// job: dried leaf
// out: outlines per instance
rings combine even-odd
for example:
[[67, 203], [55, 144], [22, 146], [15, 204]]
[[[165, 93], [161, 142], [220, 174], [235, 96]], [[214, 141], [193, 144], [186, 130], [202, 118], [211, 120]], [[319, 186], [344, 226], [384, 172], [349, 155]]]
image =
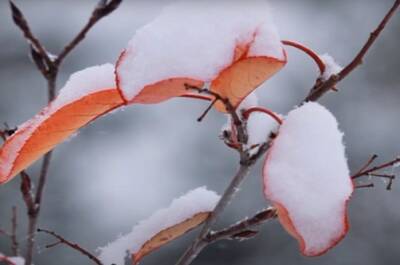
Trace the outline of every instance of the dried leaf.
[[156, 250], [166, 244], [183, 235], [189, 231], [195, 228], [204, 222], [208, 217], [210, 213], [208, 211], [203, 213], [199, 213], [195, 215], [191, 218], [171, 227], [160, 232], [144, 244], [141, 248], [137, 253], [132, 254], [132, 261], [134, 265], [138, 264], [141, 259], [153, 251]]

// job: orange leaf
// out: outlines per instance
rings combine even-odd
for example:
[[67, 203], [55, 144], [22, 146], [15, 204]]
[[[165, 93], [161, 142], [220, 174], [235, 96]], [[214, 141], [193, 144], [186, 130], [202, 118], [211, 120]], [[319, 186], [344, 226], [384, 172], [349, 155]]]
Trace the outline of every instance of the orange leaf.
[[0, 183], [5, 183], [33, 163], [43, 155], [54, 148], [58, 144], [65, 140], [83, 126], [100, 116], [122, 105], [123, 101], [115, 88], [110, 88], [89, 94], [66, 104], [53, 111], [52, 104], [47, 107], [38, 115], [26, 123], [13, 135], [7, 140], [0, 150]]
[[209, 216], [210, 212], [202, 212], [204, 213], [199, 213], [188, 219], [184, 221], [169, 228], [163, 230], [157, 234], [148, 241], [142, 246], [138, 252], [132, 254], [132, 261], [134, 265], [138, 264], [141, 259], [145, 256], [157, 249], [179, 237], [203, 223]]
[[[270, 57], [249, 57], [247, 58], [243, 58], [235, 62], [220, 73], [218, 77], [211, 83], [211, 90], [224, 97], [228, 98], [233, 106], [237, 107], [243, 99], [264, 82], [270, 78], [284, 66], [286, 62]], [[218, 111], [226, 112], [224, 105], [220, 102], [217, 102], [215, 106]]]

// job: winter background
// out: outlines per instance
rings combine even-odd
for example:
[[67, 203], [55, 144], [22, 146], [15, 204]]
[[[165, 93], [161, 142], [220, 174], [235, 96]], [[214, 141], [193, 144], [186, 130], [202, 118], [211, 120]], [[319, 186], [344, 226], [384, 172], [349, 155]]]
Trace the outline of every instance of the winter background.
[[[175, 99], [162, 104], [130, 107], [107, 116], [84, 128], [78, 136], [61, 145], [55, 152], [40, 219], [40, 227], [51, 229], [93, 251], [132, 229], [133, 225], [156, 210], [168, 206], [171, 200], [194, 188], [205, 185], [221, 194], [237, 167], [237, 156], [217, 138], [225, 118], [214, 110], [201, 124], [195, 120], [208, 104], [184, 99]], [[322, 257], [307, 258], [300, 255], [296, 241], [286, 233], [276, 221], [263, 226], [257, 239], [243, 242], [220, 242], [206, 249], [193, 264], [372, 264], [398, 264], [400, 257], [400, 183], [395, 181], [392, 192], [386, 192], [384, 183], [378, 181], [375, 189], [356, 191], [350, 203], [351, 230], [342, 243]], [[344, 132], [350, 166], [353, 171], [357, 170], [372, 153], [380, 154], [379, 161], [388, 160], [399, 154], [400, 57], [398, 50], [400, 39], [400, 16], [396, 15], [371, 50], [364, 65], [338, 86], [342, 92], [324, 97], [321, 102], [333, 112]], [[357, 51], [393, 2], [389, 0], [322, 1], [314, 0], [270, 0], [282, 38], [300, 41], [321, 53], [328, 52], [345, 65]], [[46, 90], [44, 81], [28, 58], [28, 47], [20, 32], [12, 23], [7, 1], [0, 0], [0, 121], [15, 126], [30, 118], [46, 104]], [[58, 85], [59, 89], [71, 73], [91, 65], [114, 62], [137, 28], [154, 18], [170, 0], [126, 0], [117, 11], [97, 24], [84, 41], [64, 63]], [[73, 37], [86, 21], [96, 1], [23, 1], [15, 1], [24, 12], [33, 30], [52, 52], [57, 52]], [[286, 113], [305, 96], [315, 79], [317, 71], [311, 60], [289, 47], [289, 63], [282, 71], [257, 91], [261, 104], [281, 113]], [[260, 163], [253, 171], [232, 205], [223, 216], [219, 224], [229, 224], [268, 205], [262, 194]], [[0, 188], [0, 227], [8, 227], [12, 205], [19, 206], [19, 241], [24, 242], [25, 230], [24, 208], [19, 190], [19, 178]], [[44, 249], [44, 244], [54, 242], [48, 236], [38, 235], [36, 264], [89, 264], [86, 258], [65, 247], [58, 247], [48, 250]], [[195, 231], [145, 258], [143, 264], [173, 264], [196, 234]], [[0, 251], [8, 253], [9, 243], [0, 237]], [[37, 176], [39, 163], [29, 169], [32, 176]]]

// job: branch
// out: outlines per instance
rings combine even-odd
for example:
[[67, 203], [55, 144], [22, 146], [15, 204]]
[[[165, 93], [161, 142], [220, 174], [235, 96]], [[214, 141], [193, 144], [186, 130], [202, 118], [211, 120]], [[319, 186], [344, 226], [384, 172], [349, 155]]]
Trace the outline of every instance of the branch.
[[111, 0], [108, 4], [107, 1], [101, 0], [96, 7], [92, 13], [87, 23], [71, 42], [67, 44], [57, 58], [55, 59], [54, 64], [57, 66], [59, 66], [70, 52], [84, 39], [86, 35], [90, 30], [99, 20], [108, 15], [118, 8], [122, 1], [123, 0]]
[[[200, 94], [205, 94], [210, 95], [215, 98], [214, 99], [210, 105], [206, 110], [200, 117], [197, 121], [201, 121], [216, 102], [219, 101], [224, 104], [226, 110], [231, 117], [233, 122], [233, 124], [236, 128], [238, 133], [238, 137], [237, 135], [238, 140], [241, 145], [245, 145], [247, 142], [247, 131], [242, 121], [237, 113], [235, 108], [230, 102], [228, 98], [223, 97], [217, 93], [210, 90], [193, 86], [186, 84], [185, 85], [186, 89], [189, 90], [193, 90], [199, 93]], [[239, 150], [243, 152], [243, 149]]]
[[32, 32], [27, 21], [24, 16], [20, 9], [12, 2], [14, 1], [9, 0], [10, 8], [12, 13], [12, 17], [15, 24], [19, 27], [23, 34], [25, 38], [38, 55], [40, 55], [43, 60], [49, 65], [52, 63], [50, 58], [45, 48]]
[[11, 246], [13, 256], [19, 256], [19, 244], [18, 242], [16, 232], [17, 234], [17, 210], [16, 206], [13, 206], [12, 209], [12, 214], [11, 225], [12, 223], [11, 233], [10, 238], [11, 236], [12, 248]]
[[[259, 148], [258, 152], [254, 156], [250, 156], [248, 150], [245, 150], [245, 146], [247, 142], [247, 129], [245, 124], [241, 119], [232, 105], [229, 100], [210, 90], [186, 85], [187, 90], [188, 89], [194, 90], [200, 93], [206, 93], [214, 97], [215, 99], [212, 104], [217, 100], [221, 101], [224, 105], [227, 111], [231, 117], [235, 128], [238, 134], [238, 138], [239, 146], [238, 150], [240, 155], [240, 167], [236, 174], [233, 178], [213, 211], [209, 216], [202, 228], [199, 234], [176, 264], [181, 265], [189, 265], [209, 242], [207, 238], [211, 230], [211, 228], [216, 222], [218, 218], [230, 203], [252, 167], [262, 155], [263, 156], [269, 148], [269, 143], [265, 143]], [[207, 112], [209, 108], [205, 111]]]
[[258, 232], [253, 231], [252, 229], [268, 221], [277, 217], [277, 212], [275, 208], [271, 207], [257, 213], [254, 217], [248, 218], [220, 231], [211, 232], [207, 235], [206, 239], [208, 243], [213, 243], [220, 240], [243, 239], [247, 239], [253, 236]]
[[51, 248], [60, 244], [62, 244], [66, 245], [82, 254], [87, 257], [95, 263], [99, 265], [103, 265], [103, 263], [95, 256], [88, 251], [83, 248], [78, 244], [67, 240], [60, 235], [52, 231], [44, 229], [37, 229], [37, 232], [42, 232], [50, 235], [58, 239], [58, 241], [52, 244], [47, 245], [46, 248]]
[[[373, 162], [375, 161], [378, 156], [377, 155], [373, 155], [361, 169], [359, 170], [352, 176], [351, 177], [353, 181], [364, 176], [371, 177], [389, 179], [386, 189], [391, 191], [393, 180], [397, 177], [393, 174], [385, 174], [379, 173], [379, 171], [385, 169], [396, 166], [400, 163], [400, 157], [373, 167], [370, 167]], [[357, 186], [356, 184], [355, 188], [375, 187], [374, 186], [373, 184], [364, 184], [366, 185], [361, 185]]]
[[365, 56], [380, 35], [383, 30], [400, 5], [400, 0], [396, 0], [392, 7], [387, 13], [378, 26], [370, 35], [370, 36], [364, 45], [359, 52], [354, 58], [339, 74], [331, 76], [328, 80], [324, 81], [318, 79], [316, 83], [304, 101], [306, 102], [311, 101], [316, 101], [320, 98], [327, 92], [333, 88], [334, 88], [336, 84], [345, 78], [355, 69], [362, 63]]

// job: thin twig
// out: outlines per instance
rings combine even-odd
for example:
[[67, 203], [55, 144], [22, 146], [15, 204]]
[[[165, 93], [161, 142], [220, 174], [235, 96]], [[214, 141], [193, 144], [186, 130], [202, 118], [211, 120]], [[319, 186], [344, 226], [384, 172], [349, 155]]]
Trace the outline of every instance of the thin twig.
[[[393, 180], [397, 177], [393, 174], [387, 174], [379, 173], [380, 170], [386, 169], [390, 167], [392, 167], [399, 163], [400, 163], [400, 157], [397, 158], [383, 164], [369, 168], [369, 167], [377, 157], [376, 155], [372, 156], [365, 165], [351, 177], [353, 181], [359, 178], [364, 176], [369, 177], [383, 178], [388, 180], [386, 188], [387, 190], [391, 190], [392, 188]], [[367, 187], [375, 187], [373, 186], [363, 185], [357, 186], [356, 184], [355, 188], [357, 188], [361, 186], [362, 188]]]
[[[221, 240], [233, 239], [237, 239], [248, 238], [249, 234], [242, 234], [248, 231], [253, 231], [252, 229], [268, 221], [277, 217], [277, 212], [275, 208], [271, 207], [257, 213], [252, 217], [241, 221], [227, 228], [223, 229], [219, 231], [211, 232], [207, 235], [206, 240], [210, 243]], [[250, 233], [250, 237], [251, 236], [256, 234]]]
[[374, 154], [370, 157], [370, 158], [360, 169], [357, 173], [354, 174], [357, 175], [361, 173], [369, 167], [378, 157], [378, 155]]
[[12, 217], [11, 222], [12, 226], [11, 230], [11, 234], [12, 248], [11, 246], [13, 256], [19, 256], [19, 244], [18, 242], [16, 232], [17, 234], [17, 208], [18, 207], [14, 206], [12, 208]]
[[44, 229], [37, 229], [37, 232], [42, 232], [50, 235], [54, 237], [60, 241], [58, 242], [47, 245], [46, 248], [50, 248], [60, 244], [64, 244], [77, 251], [87, 257], [95, 263], [99, 265], [103, 265], [103, 263], [94, 255], [82, 247], [78, 244], [67, 240], [65, 238], [58, 234], [53, 231], [48, 230]]
[[363, 184], [355, 185], [354, 188], [357, 189], [369, 188], [373, 188], [375, 185], [372, 183], [368, 183], [370, 184]]
[[319, 80], [314, 86], [311, 90], [309, 94], [304, 101], [306, 102], [311, 101], [317, 101], [321, 97], [327, 92], [331, 90], [336, 84], [345, 78], [355, 69], [362, 63], [365, 56], [380, 35], [383, 30], [400, 5], [400, 0], [396, 0], [393, 5], [384, 17], [376, 29], [371, 33], [369, 38], [358, 53], [354, 58], [339, 74], [331, 76], [328, 80], [324, 81]]
[[235, 107], [233, 106], [228, 98], [223, 97], [217, 93], [212, 91], [211, 90], [185, 84], [186, 89], [189, 90], [193, 90], [199, 93], [200, 94], [205, 94], [210, 95], [214, 97], [214, 101], [219, 101], [223, 104], [224, 104], [226, 110], [231, 117], [233, 122], [233, 124], [237, 130], [238, 136], [237, 135], [238, 141], [241, 145], [245, 145], [247, 142], [248, 137], [247, 135], [247, 131], [242, 121], [236, 111]]
[[57, 66], [59, 66], [70, 52], [84, 39], [86, 35], [90, 30], [99, 20], [113, 12], [121, 4], [122, 0], [111, 0], [108, 4], [107, 1], [100, 1], [99, 3], [92, 13], [92, 14], [87, 23], [71, 42], [67, 44], [57, 58], [55, 59], [54, 64]]
[[10, 4], [10, 8], [12, 13], [12, 17], [14, 22], [20, 29], [23, 33], [25, 38], [32, 46], [39, 55], [44, 59], [47, 64], [51, 64], [51, 60], [45, 48], [32, 32], [27, 21], [24, 16], [20, 9], [10, 0], [9, 2]]
[[364, 176], [372, 175], [378, 171], [386, 168], [394, 166], [399, 163], [400, 163], [400, 157], [396, 157], [398, 158], [392, 160], [388, 162], [383, 163], [383, 164], [366, 169], [362, 170], [364, 171], [359, 171], [359, 172], [355, 174], [351, 177], [353, 180], [358, 178]]

